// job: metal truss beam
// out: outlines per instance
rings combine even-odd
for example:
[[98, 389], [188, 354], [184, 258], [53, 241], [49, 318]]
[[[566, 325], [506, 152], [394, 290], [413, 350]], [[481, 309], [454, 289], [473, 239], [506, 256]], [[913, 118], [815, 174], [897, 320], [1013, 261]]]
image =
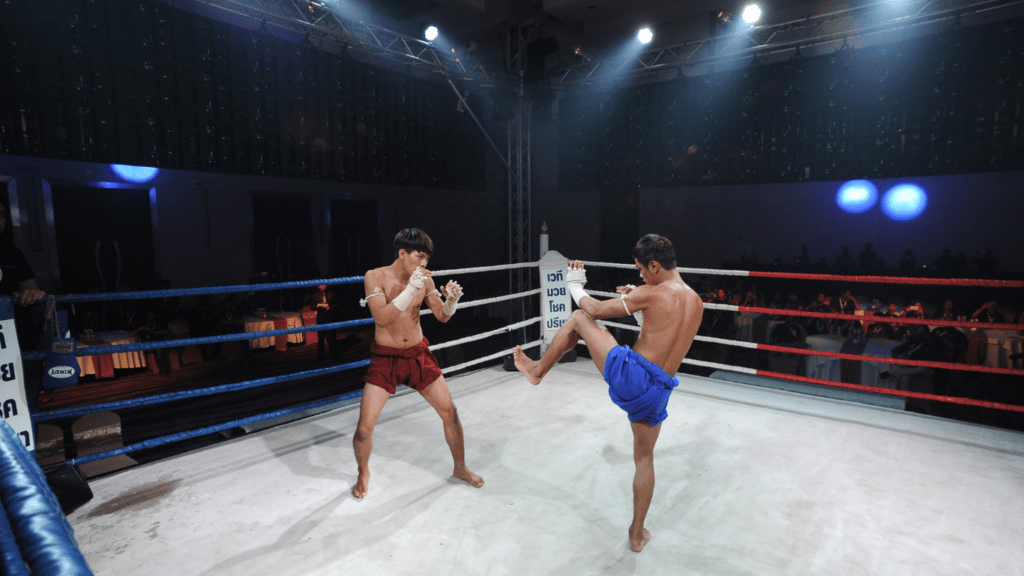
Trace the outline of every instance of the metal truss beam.
[[[509, 226], [509, 263], [529, 262], [532, 258], [531, 201], [531, 123], [530, 115], [531, 104], [524, 96], [524, 86], [519, 82], [513, 100], [512, 118], [507, 122]], [[522, 78], [525, 72], [525, 58], [531, 27], [514, 27], [505, 34], [504, 56], [506, 71], [515, 78]], [[519, 268], [510, 270], [509, 284], [510, 294], [526, 291], [532, 288], [532, 270]], [[517, 299], [513, 304], [512, 316], [521, 320], [532, 317], [531, 299]], [[521, 342], [527, 342], [526, 329], [521, 330]]]
[[[966, 0], [951, 8], [944, 2], [924, 0], [914, 13], [871, 26], [855, 27], [856, 20], [867, 12], [892, 3], [885, 1], [771, 25], [756, 26], [741, 34], [691, 40], [680, 44], [648, 50], [637, 59], [599, 60], [582, 62], [558, 68], [549, 73], [550, 83], [557, 85], [587, 84], [618, 77], [635, 78], [670, 70], [684, 71], [704, 65], [715, 64], [833, 44], [842, 45], [852, 39], [917, 27], [1023, 3], [1024, 0]], [[794, 32], [806, 34], [802, 38], [792, 39]]]
[[518, 83], [518, 78], [509, 78], [506, 73], [488, 68], [461, 54], [455, 54], [438, 48], [429, 42], [404, 35], [339, 12], [323, 1], [311, 0], [195, 0], [224, 12], [276, 27], [306, 37], [309, 42], [320, 49], [335, 53], [360, 52], [370, 57], [383, 59], [424, 72], [441, 74], [463, 81], [478, 82], [485, 86], [508, 86], [511, 81]]

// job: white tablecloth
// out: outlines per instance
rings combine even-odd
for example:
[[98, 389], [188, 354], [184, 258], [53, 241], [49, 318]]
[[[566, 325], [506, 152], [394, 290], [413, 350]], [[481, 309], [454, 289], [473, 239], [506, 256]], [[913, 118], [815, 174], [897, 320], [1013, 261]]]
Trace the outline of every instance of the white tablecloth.
[[984, 357], [984, 365], [993, 367], [1014, 368], [1022, 369], [1022, 359], [1010, 360], [1010, 355], [1022, 353], [1022, 338], [1016, 331], [987, 329], [983, 331], [987, 341]]
[[[282, 318], [287, 320], [287, 328], [302, 327], [302, 317], [300, 312], [268, 312], [268, 318], [247, 316], [243, 316], [246, 332], [257, 332], [274, 330], [274, 318]], [[262, 338], [248, 340], [252, 349], [273, 347], [275, 344], [275, 337], [266, 337]], [[300, 344], [304, 342], [303, 333], [288, 335], [288, 342], [293, 343]]]
[[[267, 318], [247, 316], [243, 316], [245, 332], [256, 332], [269, 331], [274, 329], [273, 318]], [[275, 345], [275, 337], [262, 337], [264, 338], [250, 339], [249, 342], [250, 348], [254, 349], [271, 347]]]
[[[268, 318], [282, 318], [287, 320], [287, 328], [298, 328], [303, 326], [302, 314], [299, 312], [268, 312]], [[304, 333], [298, 333], [294, 334], [289, 334], [287, 337], [288, 343], [297, 344], [302, 344], [304, 341]]]
[[[835, 381], [841, 381], [841, 368], [839, 359], [822, 356], [807, 356], [805, 361], [806, 377]], [[831, 334], [807, 336], [806, 342], [809, 349], [818, 351], [839, 352], [847, 339], [843, 336]]]
[[[837, 381], [841, 381], [842, 371], [840, 359], [821, 356], [808, 356], [806, 360], [806, 373], [808, 377]], [[868, 386], [891, 388], [895, 386], [895, 379], [882, 380], [878, 377], [882, 372], [891, 371], [892, 364], [885, 362], [862, 361], [860, 367], [860, 384]], [[846, 340], [845, 336], [830, 334], [807, 336], [806, 342], [811, 350], [834, 352], [840, 352]], [[891, 351], [903, 343], [897, 341], [878, 338], [869, 338], [861, 355], [891, 358]]]
[[754, 319], [759, 317], [762, 314], [758, 313], [742, 312], [735, 316], [735, 323], [738, 329], [738, 339], [743, 341], [752, 342], [753, 340], [753, 331]]
[[[891, 378], [883, 380], [878, 377], [883, 372], [891, 372], [894, 367], [899, 366], [884, 362], [862, 361], [860, 369], [861, 375], [861, 384], [869, 386], [892, 388], [896, 387], [896, 378]], [[886, 358], [892, 358], [892, 350], [901, 345], [901, 341], [878, 338], [869, 338], [862, 355]]]
[[[92, 346], [117, 345], [136, 343], [141, 340], [137, 337], [132, 337], [130, 331], [110, 331], [108, 332], [97, 332], [92, 339], [87, 339], [82, 336], [76, 337], [76, 347], [83, 348]], [[144, 352], [138, 351], [134, 352], [124, 352], [112, 355], [114, 369], [145, 368], [147, 364]], [[94, 361], [95, 356], [81, 356], [77, 358], [82, 376], [96, 374], [98, 362]]]

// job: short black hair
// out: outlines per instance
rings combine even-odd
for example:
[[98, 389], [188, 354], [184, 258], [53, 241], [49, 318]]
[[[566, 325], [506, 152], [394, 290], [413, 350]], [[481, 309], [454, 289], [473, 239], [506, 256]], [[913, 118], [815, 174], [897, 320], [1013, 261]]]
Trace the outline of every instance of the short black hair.
[[662, 236], [654, 234], [648, 234], [640, 239], [632, 250], [632, 257], [640, 263], [645, 268], [649, 266], [652, 261], [657, 261], [664, 269], [674, 269], [677, 267], [676, 258], [672, 244], [668, 239]]
[[393, 244], [395, 257], [397, 260], [399, 251], [403, 249], [410, 253], [416, 250], [425, 253], [429, 257], [433, 256], [434, 248], [433, 242], [427, 234], [418, 228], [408, 228], [400, 231], [396, 234]]

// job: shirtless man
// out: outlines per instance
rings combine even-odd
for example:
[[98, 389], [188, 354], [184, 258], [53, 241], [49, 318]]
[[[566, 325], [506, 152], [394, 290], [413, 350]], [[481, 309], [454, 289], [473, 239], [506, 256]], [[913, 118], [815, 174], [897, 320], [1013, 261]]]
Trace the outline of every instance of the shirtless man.
[[[364, 279], [366, 298], [360, 303], [368, 306], [375, 322], [375, 337], [371, 349], [372, 360], [366, 375], [361, 401], [359, 425], [352, 441], [358, 466], [358, 480], [352, 490], [354, 497], [362, 498], [366, 495], [370, 476], [368, 461], [373, 444], [372, 433], [384, 405], [399, 382], [417, 390], [438, 413], [443, 421], [445, 436], [454, 460], [453, 475], [476, 487], [484, 486], [483, 479], [469, 470], [465, 464], [463, 432], [448, 386], [422, 332], [419, 311], [424, 300], [439, 322], [447, 322], [455, 312], [463, 289], [453, 280], [436, 291], [430, 272], [426, 267], [434, 249], [431, 239], [421, 230], [413, 228], [400, 231], [394, 239], [395, 260], [391, 265], [367, 272]], [[439, 293], [446, 297], [443, 303]]]
[[[538, 361], [531, 361], [517, 345], [514, 351], [515, 366], [534, 384], [538, 384], [563, 355], [573, 348], [580, 338], [584, 340], [595, 363], [609, 385], [609, 394], [614, 402], [627, 412], [634, 435], [634, 457], [636, 468], [633, 486], [634, 500], [634, 515], [629, 531], [630, 549], [639, 553], [652, 536], [643, 525], [653, 495], [654, 481], [653, 451], [664, 419], [671, 390], [679, 384], [674, 376], [687, 353], [701, 323], [703, 308], [699, 295], [683, 282], [676, 268], [674, 249], [667, 238], [651, 234], [640, 239], [631, 253], [646, 285], [617, 287], [620, 299], [600, 301], [585, 294], [582, 288], [586, 281], [584, 268], [579, 261], [569, 264], [568, 287], [579, 308], [556, 333], [546, 354]], [[627, 346], [618, 346], [612, 335], [594, 320], [620, 317], [633, 313], [642, 329], [633, 351]]]

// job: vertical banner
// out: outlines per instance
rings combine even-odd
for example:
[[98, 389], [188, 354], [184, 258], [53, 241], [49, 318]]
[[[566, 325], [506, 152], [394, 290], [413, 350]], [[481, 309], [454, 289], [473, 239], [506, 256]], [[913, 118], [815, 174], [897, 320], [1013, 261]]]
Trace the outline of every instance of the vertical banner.
[[567, 290], [566, 273], [568, 260], [556, 251], [548, 251], [541, 259], [539, 263], [539, 269], [541, 280], [541, 299], [544, 348], [550, 343], [554, 335], [562, 324], [568, 320], [572, 312], [571, 305], [571, 298]]
[[26, 398], [20, 348], [14, 322], [12, 304], [9, 297], [0, 297], [0, 415], [15, 432], [30, 452], [35, 450], [32, 423]]

